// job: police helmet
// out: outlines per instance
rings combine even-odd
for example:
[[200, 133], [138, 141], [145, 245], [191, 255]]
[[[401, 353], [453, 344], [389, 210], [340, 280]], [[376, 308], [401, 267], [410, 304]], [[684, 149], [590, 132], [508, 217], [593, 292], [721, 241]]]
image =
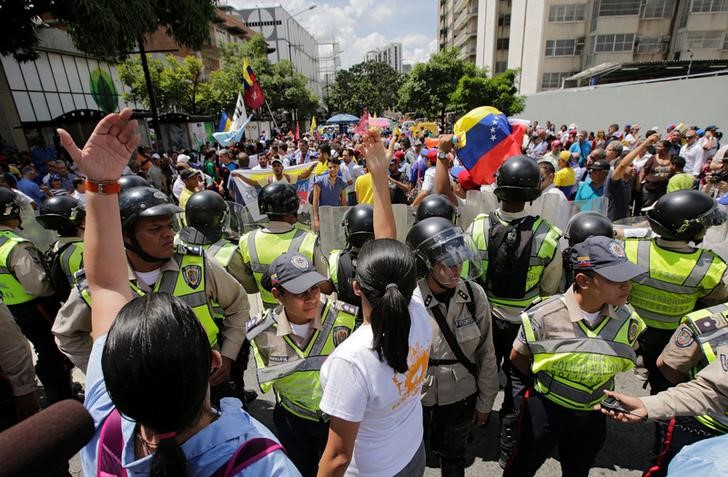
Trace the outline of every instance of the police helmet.
[[613, 238], [614, 234], [613, 226], [610, 220], [600, 213], [591, 211], [584, 211], [576, 214], [570, 219], [566, 228], [565, 237], [568, 241], [569, 247], [582, 242], [591, 236], [603, 236]]
[[457, 218], [457, 210], [445, 195], [437, 194], [430, 194], [421, 202], [417, 208], [415, 215], [415, 221], [418, 222], [429, 217], [441, 217], [455, 223]]
[[68, 232], [72, 232], [83, 223], [86, 214], [83, 205], [75, 198], [68, 196], [57, 196], [48, 198], [42, 205], [37, 220], [40, 225], [49, 230], [53, 230], [63, 233]]
[[[406, 242], [414, 252], [418, 262], [418, 269], [422, 275], [422, 269], [433, 270], [436, 262], [448, 267], [461, 265], [464, 272], [464, 278], [476, 278], [480, 276], [481, 264], [477, 250], [469, 236], [464, 233], [462, 229], [443, 217], [428, 217], [414, 224], [407, 235]], [[456, 276], [449, 279], [456, 281], [458, 277]], [[438, 282], [443, 284], [444, 280], [439, 278]]]
[[119, 205], [122, 224], [122, 228], [127, 228], [134, 225], [138, 219], [148, 217], [171, 216], [183, 210], [176, 205], [162, 192], [152, 187], [134, 187], [123, 191], [119, 195]]
[[540, 196], [541, 192], [539, 187], [540, 183], [540, 170], [535, 160], [529, 157], [522, 155], [509, 157], [499, 168], [496, 174], [496, 187], [494, 192], [498, 199], [517, 202], [529, 202], [534, 200]]
[[374, 237], [373, 218], [373, 209], [371, 205], [363, 204], [359, 204], [348, 210], [343, 219], [341, 224], [344, 228], [347, 244], [359, 248], [367, 241]]
[[669, 240], [700, 240], [707, 228], [713, 225], [718, 225], [726, 221], [726, 214], [716, 203], [712, 198], [702, 192], [695, 190], [678, 190], [662, 196], [646, 214], [652, 230], [662, 238]]
[[185, 217], [188, 225], [202, 232], [211, 231], [220, 231], [224, 224], [225, 214], [227, 210], [227, 206], [221, 195], [213, 191], [205, 190], [193, 194], [189, 199], [185, 207]]
[[135, 174], [131, 175], [125, 175], [119, 178], [118, 182], [122, 191], [136, 187], [153, 187], [147, 180], [142, 177]]
[[20, 214], [20, 207], [16, 193], [10, 189], [2, 187], [0, 190], [0, 220], [6, 220], [19, 218]]
[[294, 187], [289, 184], [280, 183], [275, 183], [269, 184], [262, 188], [258, 196], [259, 213], [271, 216], [296, 215], [299, 207], [299, 198]]

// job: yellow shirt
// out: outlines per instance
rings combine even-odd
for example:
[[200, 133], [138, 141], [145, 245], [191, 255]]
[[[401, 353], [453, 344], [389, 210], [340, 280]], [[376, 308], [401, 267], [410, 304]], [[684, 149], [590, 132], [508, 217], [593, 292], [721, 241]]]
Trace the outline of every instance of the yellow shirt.
[[314, 177], [322, 174], [327, 172], [328, 170], [328, 164], [327, 162], [323, 162], [323, 163], [319, 161], [314, 169], [313, 173], [312, 173]]
[[372, 177], [370, 173], [365, 174], [357, 178], [354, 186], [358, 204], [366, 204], [373, 205], [373, 196]]
[[570, 186], [575, 185], [575, 175], [573, 169], [570, 167], [565, 167], [555, 173], [553, 184], [557, 187]]
[[179, 201], [179, 207], [183, 209], [184, 210], [187, 202], [189, 199], [194, 193], [194, 191], [191, 191], [185, 187], [186, 188], [183, 188], [180, 194]]

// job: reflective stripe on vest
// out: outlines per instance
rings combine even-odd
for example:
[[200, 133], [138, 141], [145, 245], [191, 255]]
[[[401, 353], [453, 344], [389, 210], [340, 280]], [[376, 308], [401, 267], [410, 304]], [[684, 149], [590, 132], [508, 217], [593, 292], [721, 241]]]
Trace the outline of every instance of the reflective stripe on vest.
[[[701, 360], [690, 372], [691, 379], [695, 377], [704, 367], [716, 360], [717, 356], [717, 345], [728, 342], [728, 304], [721, 304], [688, 314], [683, 320], [691, 329], [693, 334], [703, 353], [705, 359]], [[728, 434], [728, 412], [722, 414], [712, 413], [695, 417], [699, 422], [714, 431], [723, 434]]]
[[[516, 308], [522, 310], [530, 306], [541, 293], [540, 284], [544, 269], [554, 258], [558, 248], [558, 242], [561, 235], [560, 230], [539, 217], [534, 223], [532, 228], [533, 234], [531, 245], [529, 261], [529, 267], [526, 278], [526, 283], [523, 297], [519, 299], [507, 298], [500, 298], [492, 294], [487, 287], [484, 287], [490, 303], [495, 306]], [[489, 230], [488, 214], [480, 214], [475, 219], [472, 226], [472, 238], [478, 250], [482, 261], [483, 277], [487, 275], [488, 261], [487, 241]], [[506, 224], [504, 220], [498, 219], [501, 223]]]
[[338, 284], [338, 263], [340, 255], [342, 251], [340, 250], [332, 250], [329, 256], [328, 267], [330, 281], [331, 280], [335, 286]]
[[77, 241], [79, 242], [74, 242], [64, 249], [59, 258], [59, 264], [69, 283], [72, 286], [74, 282], [74, 274], [83, 268], [83, 263], [84, 241]]
[[618, 307], [616, 311], [617, 318], [605, 317], [596, 329], [592, 330], [586, 327], [583, 320], [573, 324], [576, 336], [572, 338], [539, 340], [531, 323], [531, 316], [541, 306], [537, 306], [522, 315], [523, 329], [529, 349], [533, 355], [532, 372], [534, 376], [534, 389], [548, 399], [564, 407], [577, 410], [589, 410], [603, 398], [603, 389], [613, 390], [614, 386], [614, 376], [618, 373], [632, 368], [637, 358], [633, 347], [637, 337], [644, 327], [638, 316], [625, 307]]
[[[179, 271], [171, 270], [164, 271], [154, 287], [152, 292], [162, 292], [176, 296], [186, 303], [192, 310], [204, 328], [211, 346], [216, 346], [219, 329], [215, 323], [205, 290], [205, 269], [203, 256], [190, 254], [186, 255], [175, 254], [174, 259], [179, 267]], [[81, 276], [76, 285], [82, 297], [89, 307], [91, 306], [91, 296], [88, 289], [88, 285], [85, 276]], [[147, 293], [134, 283], [130, 281], [129, 283], [132, 293], [136, 296], [143, 296]], [[197, 284], [194, 288], [190, 284]]]
[[264, 353], [259, 347], [262, 343], [271, 346], [268, 338], [260, 343], [257, 339], [263, 331], [271, 328], [278, 329], [273, 315], [273, 310], [267, 310], [264, 321], [258, 325], [254, 325], [248, 332], [256, 361], [259, 384], [264, 393], [273, 388], [276, 394], [278, 402], [288, 411], [302, 418], [317, 421], [324, 418], [319, 407], [322, 391], [320, 383], [320, 369], [328, 356], [339, 343], [335, 338], [337, 328], [343, 327], [347, 329], [347, 336], [353, 331], [355, 324], [355, 316], [338, 309], [335, 302], [328, 301], [322, 313], [322, 330], [316, 330], [305, 349], [301, 350], [288, 336], [277, 337], [273, 339], [282, 339], [288, 347], [296, 353], [297, 357], [285, 362], [275, 362], [269, 358], [266, 366], [263, 355], [269, 355], [269, 351]]
[[[234, 254], [237, 250], [237, 246], [225, 239], [222, 239], [210, 245], [202, 246], [208, 256], [212, 257], [226, 270]], [[224, 311], [218, 303], [212, 302], [212, 312], [215, 319], [218, 320], [224, 319]]]
[[625, 251], [629, 260], [649, 271], [632, 280], [629, 302], [648, 326], [659, 329], [675, 330], [683, 317], [694, 310], [697, 300], [707, 295], [719, 284], [726, 269], [725, 261], [706, 249], [697, 249], [690, 253], [682, 253], [664, 249], [656, 245], [653, 240], [628, 239], [625, 243]]
[[28, 293], [20, 282], [8, 268], [8, 258], [15, 247], [22, 242], [27, 242], [27, 240], [17, 235], [11, 231], [0, 231], [0, 294], [5, 305], [15, 305], [29, 302], [35, 298]]
[[299, 252], [313, 262], [314, 249], [316, 242], [316, 235], [296, 227], [283, 234], [268, 233], [257, 230], [252, 231], [242, 237], [239, 245], [244, 263], [250, 267], [259, 290], [264, 307], [268, 309], [277, 306], [277, 302], [271, 293], [264, 289], [261, 285], [261, 279], [263, 274], [277, 257], [287, 252]]

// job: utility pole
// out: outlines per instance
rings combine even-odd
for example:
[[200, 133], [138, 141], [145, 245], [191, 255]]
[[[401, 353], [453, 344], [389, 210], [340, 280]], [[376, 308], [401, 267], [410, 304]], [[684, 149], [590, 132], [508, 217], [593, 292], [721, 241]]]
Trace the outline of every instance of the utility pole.
[[162, 152], [166, 151], [165, 144], [160, 125], [156, 99], [150, 74], [144, 44], [144, 40], [141, 34], [138, 39], [139, 51], [147, 89], [149, 97], [150, 107], [152, 114], [152, 129], [154, 129], [158, 144]]

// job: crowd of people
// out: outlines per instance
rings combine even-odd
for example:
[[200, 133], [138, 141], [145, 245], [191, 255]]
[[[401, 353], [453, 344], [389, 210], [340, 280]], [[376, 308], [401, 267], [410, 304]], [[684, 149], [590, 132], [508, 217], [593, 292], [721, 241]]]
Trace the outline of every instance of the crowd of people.
[[[724, 335], [728, 327], [728, 266], [720, 255], [700, 245], [709, 229], [726, 223], [728, 160], [718, 127], [656, 126], [642, 134], [639, 125], [613, 126], [592, 134], [573, 125], [532, 124], [524, 137], [521, 155], [503, 158], [491, 185], [480, 186], [461, 163], [452, 136], [407, 137], [376, 129], [327, 137], [282, 135], [196, 151], [155, 151], [140, 146], [130, 109], [104, 117], [81, 149], [60, 129], [57, 155], [4, 152], [0, 160], [0, 294], [0, 430], [40, 410], [35, 379], [44, 386], [43, 406], [71, 398], [82, 399], [95, 424], [94, 438], [80, 451], [84, 475], [320, 475], [422, 476], [426, 466], [439, 468], [444, 477], [464, 475], [472, 432], [489, 421], [500, 389], [500, 462], [506, 476], [533, 476], [557, 447], [564, 476], [587, 476], [606, 439], [606, 416], [626, 422], [656, 419], [654, 462], [644, 475], [715, 474], [726, 463], [720, 455], [698, 465], [691, 456], [712, 455], [727, 432], [728, 370]], [[246, 411], [255, 394], [243, 373], [252, 360], [261, 391], [274, 391], [273, 429], [269, 430]], [[347, 207], [342, 224], [345, 246], [324, 255], [319, 235], [326, 207]], [[651, 397], [639, 399], [615, 391], [615, 375], [639, 366], [646, 370]], [[250, 208], [243, 196], [253, 190], [263, 220], [238, 231], [229, 228], [230, 201]], [[54, 235], [46, 251], [22, 234], [24, 221], [35, 221]], [[492, 194], [498, 205], [466, 219], [461, 213], [475, 194]], [[413, 206], [414, 223], [399, 242], [393, 204]], [[618, 222], [630, 216], [643, 217], [644, 227], [635, 230]], [[70, 377], [74, 366], [86, 374], [83, 390]], [[302, 223], [300, 209], [311, 207], [311, 223]], [[67, 475], [65, 466], [48, 469], [49, 475]], [[588, 204], [601, 197], [602, 213]]]

